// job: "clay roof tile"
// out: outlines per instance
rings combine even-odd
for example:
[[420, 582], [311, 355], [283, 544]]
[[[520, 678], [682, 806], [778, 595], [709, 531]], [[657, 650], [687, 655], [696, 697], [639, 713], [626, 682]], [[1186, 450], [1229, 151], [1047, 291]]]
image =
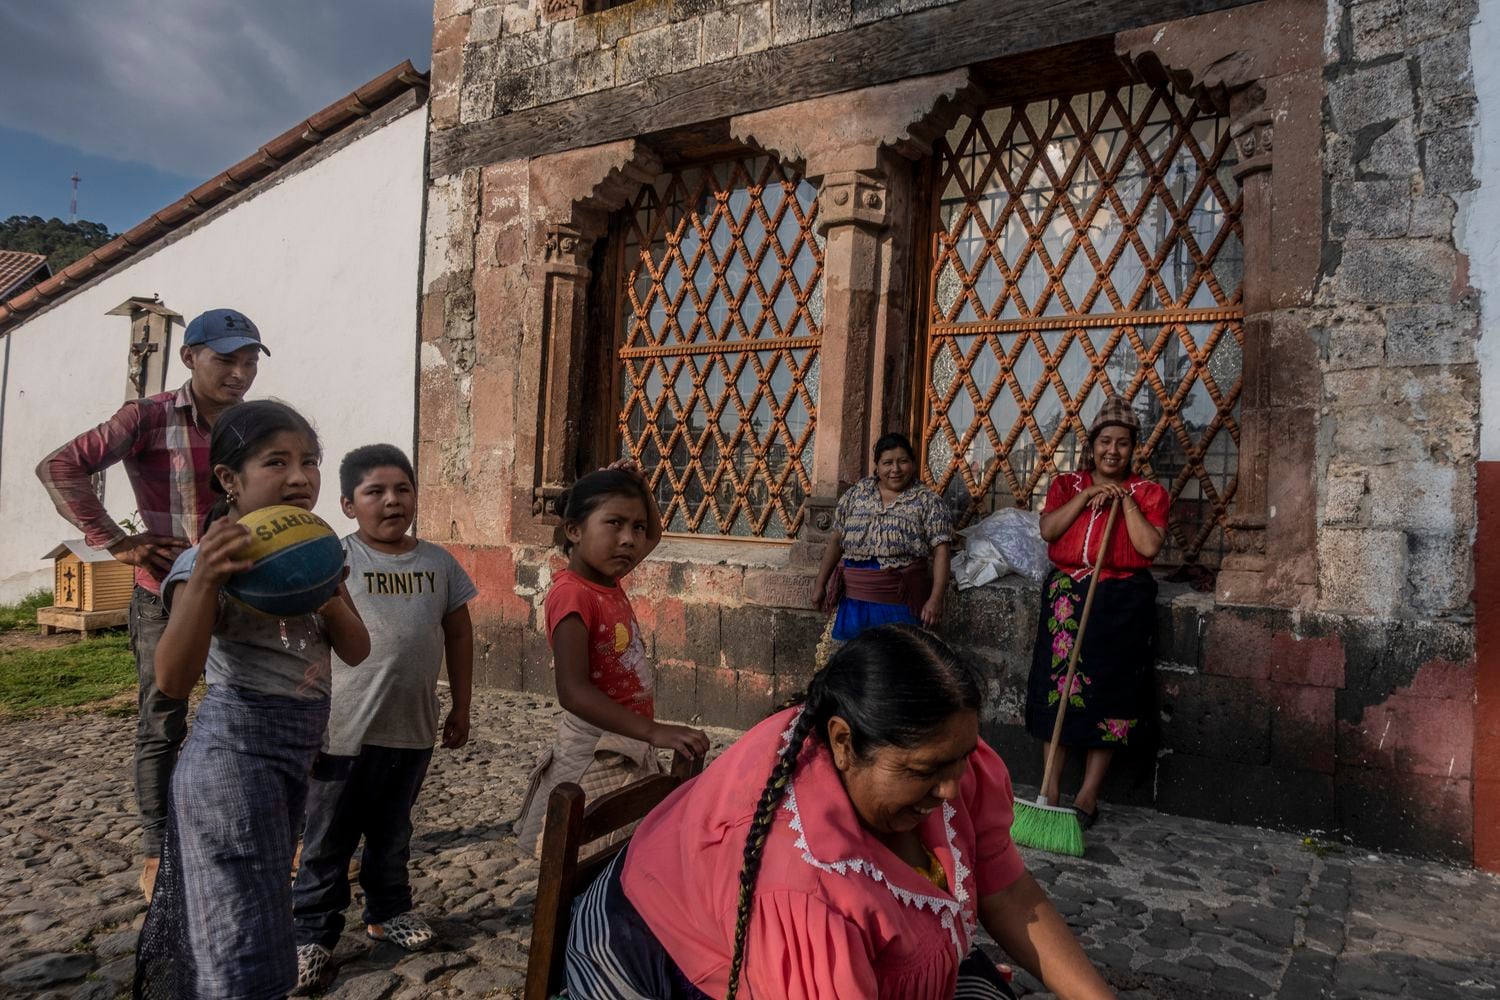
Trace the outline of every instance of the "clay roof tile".
[[45, 254], [8, 250], [0, 250], [0, 296], [37, 276], [39, 272], [47, 271], [47, 258]]

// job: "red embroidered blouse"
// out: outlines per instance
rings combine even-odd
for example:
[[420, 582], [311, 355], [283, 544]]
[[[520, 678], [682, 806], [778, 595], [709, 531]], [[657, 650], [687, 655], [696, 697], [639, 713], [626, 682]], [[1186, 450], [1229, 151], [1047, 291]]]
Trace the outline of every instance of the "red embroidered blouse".
[[[1088, 577], [1097, 558], [1110, 509], [1106, 506], [1098, 510], [1085, 509], [1058, 539], [1048, 544], [1048, 554], [1054, 566], [1076, 579]], [[1126, 529], [1123, 509], [1117, 519], [1101, 575], [1105, 579], [1122, 579], [1151, 566], [1151, 561], [1136, 550]], [[1123, 485], [1151, 525], [1165, 530], [1170, 499], [1166, 490], [1156, 483], [1133, 474]], [[1053, 512], [1093, 485], [1092, 473], [1087, 472], [1060, 474], [1053, 479], [1044, 502], [1042, 515]]]

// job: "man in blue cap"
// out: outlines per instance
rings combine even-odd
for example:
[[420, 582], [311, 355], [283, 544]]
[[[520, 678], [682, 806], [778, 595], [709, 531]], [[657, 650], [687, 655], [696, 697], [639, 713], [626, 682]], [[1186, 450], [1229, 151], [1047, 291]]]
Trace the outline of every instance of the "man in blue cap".
[[[143, 827], [145, 861], [139, 880], [149, 902], [158, 868], [170, 778], [186, 729], [187, 701], [167, 697], [155, 687], [154, 651], [167, 622], [159, 587], [178, 553], [197, 541], [204, 516], [213, 502], [209, 445], [212, 426], [223, 411], [241, 401], [254, 382], [261, 353], [269, 354], [254, 323], [238, 310], [220, 308], [201, 313], [188, 324], [179, 356], [192, 378], [178, 390], [126, 402], [108, 421], [82, 434], [44, 458], [36, 470], [60, 514], [81, 531], [88, 546], [109, 550], [115, 558], [135, 567], [135, 585], [129, 612], [129, 633], [138, 671], [139, 711], [135, 758], [136, 793]], [[91, 477], [120, 461], [126, 466], [144, 531], [128, 534], [105, 508]]]

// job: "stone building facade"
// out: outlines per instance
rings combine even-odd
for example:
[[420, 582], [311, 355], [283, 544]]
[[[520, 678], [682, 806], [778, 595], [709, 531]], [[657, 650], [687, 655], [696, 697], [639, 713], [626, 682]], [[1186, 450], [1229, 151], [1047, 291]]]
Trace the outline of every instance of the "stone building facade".
[[[551, 499], [579, 473], [628, 453], [650, 471], [673, 534], [629, 583], [656, 665], [660, 715], [747, 727], [806, 682], [826, 635], [809, 590], [836, 496], [869, 471], [868, 445], [893, 427], [919, 441], [924, 475], [966, 520], [1007, 505], [1034, 506], [1052, 472], [1077, 462], [1077, 435], [1107, 393], [1131, 397], [1149, 428], [1142, 466], [1174, 491], [1173, 530], [1158, 613], [1160, 740], [1116, 769], [1114, 795], [1193, 815], [1310, 830], [1361, 842], [1500, 866], [1500, 775], [1482, 769], [1500, 747], [1500, 709], [1477, 665], [1473, 597], [1481, 390], [1481, 298], [1469, 273], [1481, 109], [1471, 52], [1476, 0], [1130, 0], [1057, 9], [1003, 0], [436, 0], [418, 394], [422, 532], [460, 554], [485, 591], [475, 607], [483, 682], [551, 692], [550, 663], [538, 608], [553, 571]], [[1021, 780], [1036, 780], [1039, 756], [1018, 723], [1038, 604], [1033, 586], [1014, 577], [950, 596], [944, 629], [991, 677], [986, 729]]]

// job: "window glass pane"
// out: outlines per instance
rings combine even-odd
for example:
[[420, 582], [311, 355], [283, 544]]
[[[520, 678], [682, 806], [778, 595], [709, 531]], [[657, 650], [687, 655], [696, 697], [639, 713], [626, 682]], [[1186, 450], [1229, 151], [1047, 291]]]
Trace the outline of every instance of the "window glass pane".
[[1231, 173], [1235, 157], [1226, 122], [1164, 86], [1140, 84], [1027, 104], [997, 106], [958, 121], [934, 151], [939, 196], [931, 224], [937, 238], [930, 276], [923, 475], [968, 521], [1005, 506], [1037, 506], [1056, 471], [1078, 469], [1085, 458], [1082, 434], [1109, 394], [1130, 398], [1144, 426], [1136, 467], [1172, 491], [1172, 530], [1162, 561], [1218, 564], [1237, 471], [1239, 389], [1242, 377], [1242, 282], [1244, 269], [1240, 193]]
[[[785, 539], [795, 536], [803, 520], [815, 437], [822, 307], [823, 244], [815, 237], [816, 188], [763, 157], [676, 170], [644, 189], [620, 216], [624, 227], [619, 422], [622, 455], [639, 460], [659, 499], [669, 531]], [[665, 236], [667, 226], [680, 235], [677, 252], [671, 252]], [[795, 352], [774, 341], [795, 337]]]

